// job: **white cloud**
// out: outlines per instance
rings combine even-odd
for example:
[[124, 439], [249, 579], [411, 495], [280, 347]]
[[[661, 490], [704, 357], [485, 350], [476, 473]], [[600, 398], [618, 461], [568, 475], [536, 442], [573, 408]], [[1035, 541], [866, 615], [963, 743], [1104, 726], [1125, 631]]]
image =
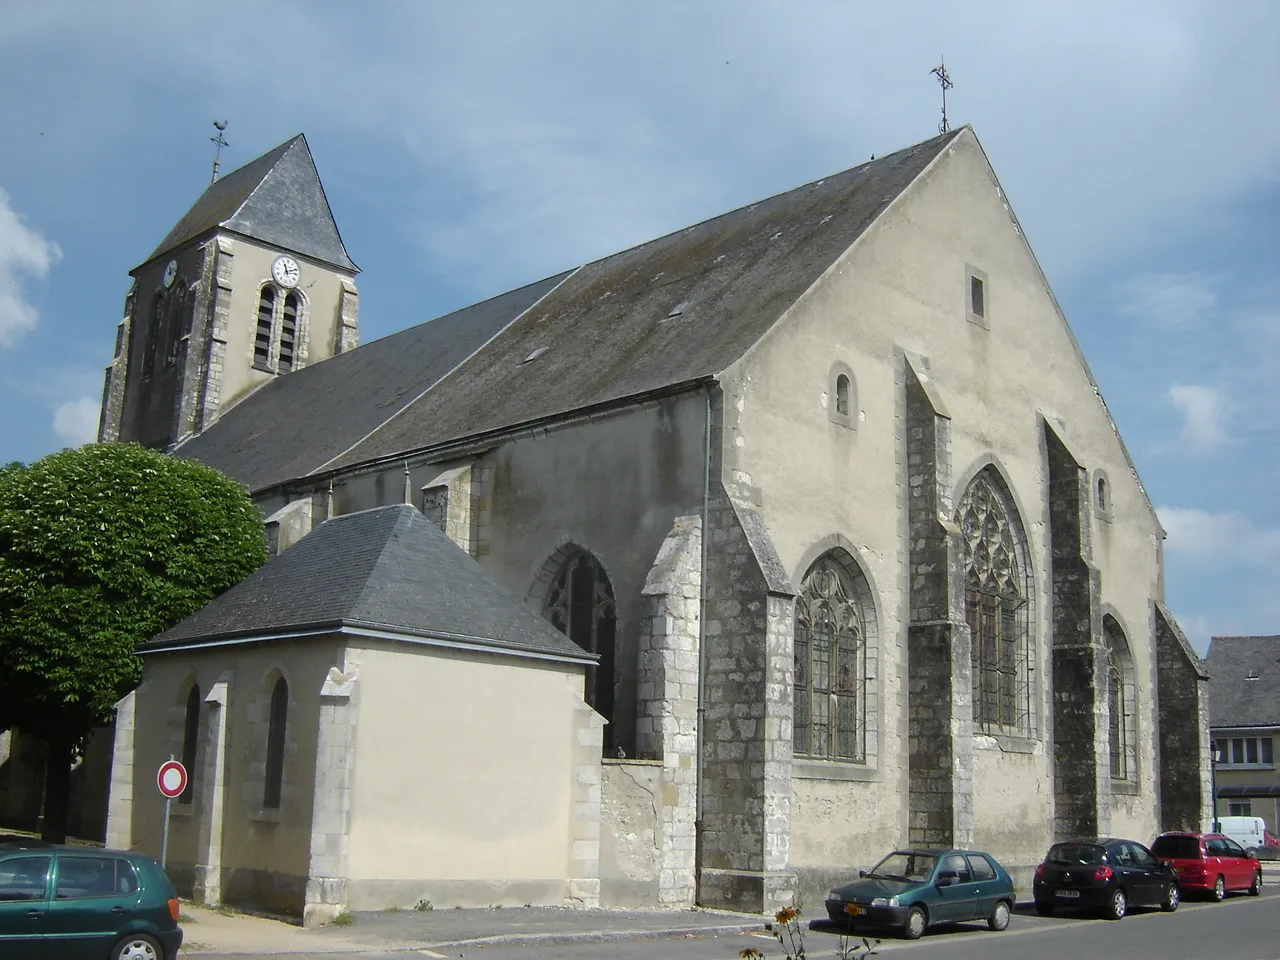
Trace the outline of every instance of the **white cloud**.
[[1124, 313], [1138, 318], [1146, 324], [1167, 332], [1184, 332], [1204, 325], [1219, 306], [1219, 297], [1216, 288], [1223, 278], [1217, 275], [1200, 272], [1148, 274], [1132, 278], [1121, 286], [1119, 293], [1120, 308]]
[[1244, 514], [1235, 511], [1215, 513], [1193, 508], [1162, 507], [1157, 507], [1157, 514], [1168, 535], [1165, 546], [1168, 551], [1192, 555], [1204, 560], [1221, 560], [1243, 566], [1256, 566], [1280, 568], [1280, 528], [1261, 527]]
[[96, 440], [99, 424], [100, 402], [87, 397], [81, 397], [75, 400], [62, 403], [55, 407], [53, 425], [55, 434], [77, 446]]
[[1168, 392], [1169, 401], [1183, 414], [1184, 422], [1179, 439], [1183, 447], [1197, 453], [1209, 452], [1222, 446], [1228, 439], [1226, 421], [1230, 405], [1226, 396], [1214, 388], [1201, 385], [1174, 385]]
[[21, 216], [10, 207], [7, 193], [0, 187], [0, 346], [11, 346], [21, 334], [35, 326], [38, 317], [37, 312], [24, 298], [19, 282], [20, 275], [29, 274], [39, 278], [45, 277], [52, 265], [63, 256], [57, 244], [46, 240], [27, 226]]

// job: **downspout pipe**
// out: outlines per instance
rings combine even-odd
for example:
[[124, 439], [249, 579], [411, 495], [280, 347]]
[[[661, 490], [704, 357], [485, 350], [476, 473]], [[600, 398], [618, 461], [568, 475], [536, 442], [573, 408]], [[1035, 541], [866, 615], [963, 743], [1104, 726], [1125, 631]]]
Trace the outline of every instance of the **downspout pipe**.
[[702, 501], [702, 526], [700, 544], [698, 680], [696, 718], [696, 768], [695, 861], [695, 903], [702, 903], [702, 874], [704, 838], [704, 799], [705, 791], [704, 774], [707, 655], [707, 583], [710, 491], [712, 460], [712, 409], [711, 386], [707, 385], [705, 392], [705, 426], [704, 477]]

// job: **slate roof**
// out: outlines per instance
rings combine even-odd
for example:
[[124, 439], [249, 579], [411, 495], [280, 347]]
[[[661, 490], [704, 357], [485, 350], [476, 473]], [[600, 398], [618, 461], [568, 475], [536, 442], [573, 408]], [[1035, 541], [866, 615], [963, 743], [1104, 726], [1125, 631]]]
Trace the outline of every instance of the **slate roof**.
[[224, 228], [276, 247], [354, 272], [359, 270], [347, 255], [304, 136], [300, 134], [211, 184], [144, 263], [148, 263], [217, 228]]
[[397, 333], [272, 381], [226, 411], [209, 429], [179, 445], [173, 453], [213, 465], [256, 491], [308, 473], [333, 460], [437, 382], [563, 279], [562, 274]]
[[1280, 636], [1245, 636], [1241, 637], [1213, 637], [1211, 641], [1206, 662], [1209, 675], [1210, 726], [1216, 727], [1280, 726]]
[[144, 654], [175, 647], [185, 649], [235, 638], [248, 641], [291, 632], [331, 632], [349, 626], [397, 636], [408, 636], [586, 663], [596, 659], [525, 605], [411, 505], [399, 504], [337, 517], [330, 520], [188, 618], [138, 648]]
[[[301, 402], [285, 404], [289, 380], [310, 375], [306, 389], [331, 411], [366, 403], [370, 385], [333, 370], [334, 365], [362, 363], [361, 378], [398, 383], [410, 381], [417, 358], [382, 340], [286, 377], [242, 401], [203, 434], [177, 450], [226, 471], [255, 490], [329, 469], [396, 455], [685, 384], [720, 374], [760, 339], [801, 296], [951, 142], [962, 128], [523, 288], [546, 294], [524, 312], [512, 311], [496, 335], [445, 379], [436, 379], [426, 392], [403, 391], [400, 405], [387, 398], [380, 426], [366, 416], [331, 421], [318, 415], [310, 444], [294, 443], [288, 435], [300, 425]], [[516, 291], [493, 300], [517, 306], [527, 301]], [[295, 451], [280, 457], [270, 449], [280, 443]], [[271, 461], [260, 469], [252, 462], [260, 455]], [[484, 304], [449, 315], [460, 319]], [[326, 440], [314, 442], [321, 426]]]

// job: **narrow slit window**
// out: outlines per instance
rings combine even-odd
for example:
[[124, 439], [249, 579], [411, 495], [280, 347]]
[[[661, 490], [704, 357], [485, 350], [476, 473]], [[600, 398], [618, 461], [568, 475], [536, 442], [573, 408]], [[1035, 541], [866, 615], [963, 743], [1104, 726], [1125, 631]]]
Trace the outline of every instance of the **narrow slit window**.
[[271, 697], [266, 761], [265, 766], [265, 784], [263, 804], [264, 808], [277, 809], [281, 806], [288, 702], [288, 688], [285, 680], [282, 676], [276, 682]]
[[189, 774], [186, 788], [179, 798], [179, 803], [190, 804], [194, 801], [195, 783], [195, 768], [197, 755], [201, 699], [199, 686], [194, 683], [189, 692], [185, 710], [184, 731], [181, 761]]
[[836, 414], [843, 416], [848, 416], [850, 412], [850, 380], [848, 376], [844, 374], [840, 374], [837, 378], [836, 383]]
[[1097, 481], [1097, 502], [1099, 510], [1104, 513], [1108, 511], [1109, 504], [1106, 478], [1099, 477]]
[[976, 276], [970, 276], [970, 287], [971, 309], [974, 315], [980, 318], [985, 318], [985, 298], [984, 283], [982, 279]]

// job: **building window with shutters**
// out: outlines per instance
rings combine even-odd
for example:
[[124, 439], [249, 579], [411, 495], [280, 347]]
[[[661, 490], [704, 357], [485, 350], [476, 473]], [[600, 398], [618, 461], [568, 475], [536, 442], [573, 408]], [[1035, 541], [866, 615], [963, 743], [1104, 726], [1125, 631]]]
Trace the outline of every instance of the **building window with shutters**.
[[256, 324], [252, 347], [252, 365], [254, 369], [275, 374], [283, 374], [303, 368], [306, 354], [307, 313], [305, 296], [298, 290], [284, 290], [269, 282], [262, 286], [257, 303]]

